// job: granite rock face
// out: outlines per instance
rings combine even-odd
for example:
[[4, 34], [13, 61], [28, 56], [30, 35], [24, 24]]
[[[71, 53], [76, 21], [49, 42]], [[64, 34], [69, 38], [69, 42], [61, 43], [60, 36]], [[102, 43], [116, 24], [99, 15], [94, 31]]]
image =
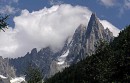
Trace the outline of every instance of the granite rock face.
[[10, 82], [9, 78], [1, 78], [0, 76], [0, 83], [10, 83]]
[[[81, 24], [76, 30], [74, 34], [70, 43], [65, 45], [66, 49], [65, 48], [63, 52], [62, 50], [62, 54], [57, 57], [58, 59], [56, 61], [52, 62], [50, 72], [52, 71], [54, 72], [50, 75], [54, 75], [56, 72], [61, 71], [66, 67], [71, 66], [69, 65], [74, 64], [81, 60], [86, 58], [86, 57], [91, 55], [95, 53], [96, 48], [95, 45], [98, 41], [102, 39], [106, 41], [111, 42], [113, 39], [114, 38], [112, 32], [107, 28], [108, 29], [104, 29], [103, 25], [101, 24], [99, 20], [95, 14], [92, 14], [90, 18], [90, 20], [87, 27]], [[57, 66], [56, 64], [57, 62]]]
[[110, 42], [112, 41], [114, 37], [112, 32], [109, 32], [111, 31], [107, 28], [108, 29], [104, 29], [103, 25], [101, 24], [99, 20], [95, 14], [92, 14], [90, 18], [90, 20], [87, 27], [86, 27], [82, 25], [79, 26], [76, 30], [74, 35], [73, 36], [72, 40], [69, 45], [69, 47], [68, 45], [70, 51], [66, 59], [66, 61], [68, 64], [69, 65], [70, 65], [79, 61], [95, 53], [96, 48], [95, 47], [96, 42], [97, 42], [102, 39], [106, 41]]
[[94, 53], [95, 49], [94, 44], [95, 46], [95, 43], [101, 39], [102, 39], [109, 42], [113, 40], [113, 36], [112, 32], [110, 32], [108, 28], [106, 29], [105, 30], [103, 26], [99, 21], [99, 20], [95, 14], [92, 14], [89, 22], [88, 25], [86, 32], [86, 37], [84, 45], [87, 45], [85, 46], [86, 48], [86, 52], [88, 55], [92, 55], [90, 54]]
[[66, 58], [67, 63], [70, 65], [72, 63], [76, 63], [77, 61], [81, 61], [80, 60], [85, 58], [85, 51], [84, 53], [85, 49], [83, 46], [84, 40], [85, 42], [85, 37], [86, 27], [84, 25], [80, 25], [76, 30], [70, 43], [69, 46], [68, 45], [70, 51], [67, 57]]
[[10, 78], [15, 77], [15, 71], [13, 67], [9, 65], [9, 61], [6, 57], [6, 59], [3, 59], [0, 55], [0, 75], [6, 76], [6, 77]]
[[44, 48], [39, 51], [38, 52], [36, 48], [35, 48], [30, 52], [32, 53], [27, 53], [24, 57], [20, 57], [15, 59], [10, 59], [10, 65], [15, 66], [13, 67], [17, 70], [16, 71], [17, 76], [24, 75], [25, 73], [26, 70], [27, 72], [27, 69], [31, 63], [32, 66], [35, 66], [39, 68], [42, 72], [45, 78], [46, 76], [47, 78], [48, 71], [49, 73], [51, 63], [53, 60], [56, 54], [52, 52], [50, 48], [48, 47], [46, 48]]

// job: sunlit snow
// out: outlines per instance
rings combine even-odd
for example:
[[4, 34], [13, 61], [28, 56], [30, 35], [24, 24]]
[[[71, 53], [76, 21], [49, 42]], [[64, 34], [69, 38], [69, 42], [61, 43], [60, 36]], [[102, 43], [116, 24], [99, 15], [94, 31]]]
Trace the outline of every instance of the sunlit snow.
[[65, 64], [64, 63], [64, 61], [61, 61], [56, 63], [59, 65]]
[[15, 77], [17, 78], [13, 78], [9, 81], [12, 83], [20, 83], [24, 81], [25, 81], [25, 77]]
[[58, 60], [57, 64], [59, 65], [63, 65], [65, 62], [65, 60], [69, 53], [69, 50], [65, 51], [58, 59]]
[[5, 79], [6, 79], [8, 78], [2, 75], [0, 75], [0, 78]]
[[64, 58], [68, 56], [69, 52], [69, 50], [66, 50], [68, 51], [67, 52], [63, 53], [64, 54], [59, 57]]

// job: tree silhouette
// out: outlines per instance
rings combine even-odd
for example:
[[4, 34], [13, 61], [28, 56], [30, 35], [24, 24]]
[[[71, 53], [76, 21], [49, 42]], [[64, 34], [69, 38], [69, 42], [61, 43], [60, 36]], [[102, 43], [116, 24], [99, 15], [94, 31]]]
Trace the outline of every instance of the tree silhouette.
[[29, 65], [26, 72], [25, 71], [26, 75], [26, 79], [27, 83], [42, 83], [42, 77], [43, 79], [42, 73], [39, 68], [32, 65]]
[[8, 29], [7, 27], [8, 25], [6, 21], [8, 19], [9, 15], [5, 15], [5, 16], [0, 15], [0, 30], [3, 30], [5, 32], [4, 28], [5, 30], [5, 28]]

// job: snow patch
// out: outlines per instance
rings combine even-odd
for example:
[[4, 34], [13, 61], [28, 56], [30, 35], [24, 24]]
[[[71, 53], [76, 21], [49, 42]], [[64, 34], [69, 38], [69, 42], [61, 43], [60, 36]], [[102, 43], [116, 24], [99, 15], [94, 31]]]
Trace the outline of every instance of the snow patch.
[[58, 59], [58, 60], [57, 64], [59, 65], [63, 65], [65, 62], [65, 60], [69, 53], [69, 50], [65, 51]]
[[64, 63], [64, 61], [61, 61], [56, 63], [59, 65], [65, 64]]
[[72, 39], [69, 45], [71, 47], [74, 41], [73, 39]]
[[119, 29], [106, 20], [100, 20], [100, 21], [106, 30], [107, 27], [113, 34], [113, 36], [117, 37], [119, 35], [120, 31], [120, 29]]
[[63, 53], [60, 57], [62, 58], [66, 58], [68, 56], [69, 52], [69, 50], [66, 51], [68, 52]]
[[0, 78], [5, 79], [6, 79], [8, 78], [2, 75], [0, 75]]
[[25, 77], [15, 77], [17, 78], [13, 78], [9, 81], [12, 83], [20, 83], [24, 81], [25, 81]]

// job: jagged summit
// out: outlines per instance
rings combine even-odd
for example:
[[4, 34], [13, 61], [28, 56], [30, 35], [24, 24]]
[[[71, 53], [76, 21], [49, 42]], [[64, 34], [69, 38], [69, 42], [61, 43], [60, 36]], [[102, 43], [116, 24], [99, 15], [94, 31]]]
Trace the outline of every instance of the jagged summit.
[[93, 54], [95, 50], [95, 46], [94, 48], [95, 43], [101, 39], [105, 39], [103, 40], [110, 42], [113, 38], [113, 34], [110, 34], [112, 33], [108, 30], [110, 29], [106, 29], [106, 31], [103, 26], [100, 22], [97, 16], [95, 15], [97, 14], [92, 13], [91, 18], [90, 16], [90, 20], [88, 24], [87, 29], [85, 35], [86, 33], [86, 39], [85, 43], [86, 47], [86, 53], [89, 55]]
[[90, 17], [91, 19], [90, 22], [93, 18], [95, 20], [97, 18], [96, 13], [92, 13], [91, 17]]
[[98, 24], [99, 22], [98, 18], [95, 13], [91, 13], [93, 14], [91, 16], [88, 24], [92, 24], [90, 25], [94, 24]]
[[96, 15], [97, 14], [92, 13], [91, 18], [90, 16], [90, 20], [88, 24], [86, 32], [86, 36], [87, 38], [91, 36], [92, 33], [94, 37], [95, 36], [96, 39], [103, 38], [104, 31], [104, 27], [103, 26], [100, 22]]

